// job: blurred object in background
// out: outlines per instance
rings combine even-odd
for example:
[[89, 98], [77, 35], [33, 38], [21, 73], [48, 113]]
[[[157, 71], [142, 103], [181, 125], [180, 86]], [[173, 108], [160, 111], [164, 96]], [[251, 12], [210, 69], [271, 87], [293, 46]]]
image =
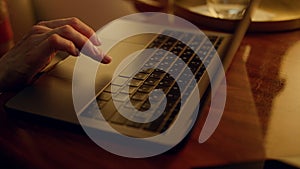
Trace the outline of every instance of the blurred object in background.
[[240, 19], [242, 18], [245, 11], [250, 2], [250, 0], [206, 0], [208, 9], [215, 17], [218, 17], [224, 19]]
[[[38, 21], [69, 17], [77, 17], [85, 23], [90, 26], [95, 30], [99, 29], [110, 22], [121, 17], [137, 12], [133, 4], [132, 0], [83, 0], [85, 1], [79, 0], [31, 0], [35, 11], [36, 20]], [[15, 0], [20, 1], [22, 0]]]
[[[255, 12], [250, 26], [249, 31], [256, 32], [269, 32], [288, 31], [298, 29], [300, 29], [300, 0], [261, 0], [259, 7]], [[228, 32], [232, 31], [235, 27], [238, 20], [226, 19], [222, 19], [213, 15], [208, 9], [207, 5], [206, 0], [174, 0], [173, 7], [174, 14], [178, 16], [182, 17], [201, 27], [205, 27], [211, 29], [215, 29]]]
[[16, 42], [20, 40], [31, 28], [36, 22], [35, 15], [35, 9], [34, 11], [32, 0], [6, 0], [10, 18], [11, 25], [14, 35], [14, 41]]
[[94, 29], [97, 30], [108, 23], [116, 19], [129, 14], [136, 13], [136, 10], [133, 4], [132, 0], [87, 0], [83, 1], [77, 0], [15, 0], [6, 0], [11, 22], [11, 26], [14, 33], [14, 40], [15, 42], [19, 40], [30, 30], [33, 25], [39, 21], [70, 17], [77, 17], [83, 21]]
[[169, 6], [170, 8], [169, 2], [172, 0], [134, 0], [134, 4], [135, 6], [138, 11], [147, 12], [168, 12]]
[[5, 53], [14, 45], [13, 38], [13, 33], [11, 27], [7, 5], [5, 0], [0, 0], [0, 57]]

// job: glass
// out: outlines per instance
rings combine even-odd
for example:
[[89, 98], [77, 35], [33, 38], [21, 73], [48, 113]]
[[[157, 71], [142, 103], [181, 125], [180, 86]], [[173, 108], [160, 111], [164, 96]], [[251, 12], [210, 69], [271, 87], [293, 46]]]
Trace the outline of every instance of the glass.
[[250, 1], [251, 0], [207, 0], [207, 5], [210, 13], [216, 17], [224, 19], [241, 19]]

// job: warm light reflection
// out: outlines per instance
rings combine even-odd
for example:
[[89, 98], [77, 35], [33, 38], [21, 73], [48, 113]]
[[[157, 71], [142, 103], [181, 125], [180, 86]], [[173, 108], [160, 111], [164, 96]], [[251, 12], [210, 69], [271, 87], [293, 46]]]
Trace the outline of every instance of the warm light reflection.
[[[293, 157], [297, 156], [300, 157], [300, 116], [300, 106], [299, 102], [300, 98], [300, 80], [299, 76], [300, 68], [300, 41], [290, 48], [283, 57], [283, 61], [280, 70], [280, 79], [285, 79], [285, 85], [273, 101], [273, 105], [271, 110], [271, 114], [266, 137], [266, 153], [269, 158], [284, 159], [287, 157]], [[299, 164], [299, 158], [294, 160]]]

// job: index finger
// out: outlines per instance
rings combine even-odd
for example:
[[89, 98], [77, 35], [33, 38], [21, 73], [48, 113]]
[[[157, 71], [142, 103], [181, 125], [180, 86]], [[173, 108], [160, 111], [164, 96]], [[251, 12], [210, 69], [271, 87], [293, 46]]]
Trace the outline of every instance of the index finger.
[[85, 36], [90, 39], [90, 40], [93, 44], [98, 46], [102, 44], [101, 43], [97, 36], [92, 28], [87, 25], [77, 18], [75, 17], [70, 17], [72, 18], [59, 19], [48, 21], [43, 21], [38, 23], [38, 25], [42, 25], [47, 27], [53, 29], [64, 26], [65, 25], [69, 25], [73, 27], [76, 30]]

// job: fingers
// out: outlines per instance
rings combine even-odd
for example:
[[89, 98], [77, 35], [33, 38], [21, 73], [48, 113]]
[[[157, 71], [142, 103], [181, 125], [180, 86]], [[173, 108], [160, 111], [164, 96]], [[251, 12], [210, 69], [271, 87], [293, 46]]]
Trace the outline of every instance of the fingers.
[[[75, 18], [68, 18], [66, 19], [61, 19], [50, 21], [44, 21], [39, 23], [36, 27], [44, 30], [48, 28], [48, 32], [45, 38], [49, 43], [52, 51], [60, 50], [65, 51], [75, 56], [79, 55], [79, 48], [83, 54], [87, 55], [93, 59], [97, 61], [101, 61], [103, 63], [111, 63], [111, 58], [100, 51], [95, 45], [100, 45], [99, 39], [96, 36], [95, 32], [89, 27], [85, 24], [79, 20]], [[42, 31], [36, 30], [37, 33]], [[92, 36], [92, 38], [88, 39], [89, 36]]]
[[91, 40], [92, 43], [97, 46], [101, 45], [101, 43], [97, 36], [96, 35], [92, 28], [91, 28], [87, 25], [78, 19], [74, 17], [70, 18], [62, 19], [60, 19], [49, 21], [43, 21], [38, 24], [38, 25], [42, 25], [53, 29], [67, 25], [71, 26], [72, 27], [79, 32]]
[[[2, 64], [7, 65], [9, 69], [2, 69], [6, 72], [5, 79], [23, 79], [21, 80], [13, 80], [7, 85], [17, 85], [31, 81], [34, 76], [49, 64], [49, 63], [57, 51], [64, 51], [77, 57], [80, 53], [78, 49], [84, 48], [83, 52], [87, 53], [90, 57], [105, 64], [111, 62], [111, 58], [95, 47], [101, 45], [101, 44], [94, 31], [88, 26], [76, 18], [70, 18], [66, 19], [58, 19], [58, 20], [42, 22], [32, 27], [31, 31], [26, 34], [16, 45], [1, 58]], [[16, 77], [9, 77], [12, 75], [16, 75]]]
[[47, 40], [49, 45], [49, 49], [50, 49], [49, 53], [56, 52], [58, 50], [65, 51], [72, 55], [77, 56], [79, 55], [79, 51], [78, 50], [75, 46], [73, 42], [60, 36], [57, 34], [52, 34]]
[[26, 64], [31, 65], [31, 67], [43, 68], [50, 61], [57, 51], [64, 51], [72, 55], [76, 56], [80, 55], [78, 50], [75, 46], [72, 41], [66, 39], [57, 34], [53, 34], [48, 37], [35, 46], [34, 50], [30, 50], [28, 56], [31, 56], [26, 58]]
[[[58, 50], [65, 51], [72, 55], [77, 56], [79, 56], [80, 52], [79, 51], [74, 44], [74, 39], [69, 39], [64, 37], [59, 34], [52, 34], [47, 40], [49, 44], [50, 48], [50, 52], [54, 52]], [[87, 55], [93, 59], [95, 60], [103, 63], [106, 64], [110, 63], [112, 59], [107, 55], [103, 52], [97, 48], [89, 41], [87, 41], [84, 47], [81, 51], [86, 55]]]
[[[80, 49], [82, 53], [89, 56], [93, 59], [97, 61], [102, 61], [105, 57], [105, 61], [102, 62], [104, 63], [108, 63], [112, 60], [111, 59], [98, 49], [89, 39], [80, 33], [72, 27], [68, 25], [67, 25], [60, 27], [53, 30], [51, 33], [56, 34], [68, 41], [61, 41], [63, 42], [67, 42], [69, 41], [73, 43], [75, 45], [73, 45], [69, 48], [72, 48], [75, 46]], [[78, 56], [79, 53], [75, 53], [76, 55], [74, 56]], [[74, 52], [73, 53], [69, 53], [74, 55]], [[73, 51], [75, 50], [73, 49], [71, 50]]]
[[[37, 25], [33, 27], [31, 35], [35, 35], [34, 39], [37, 39], [38, 37], [43, 40], [47, 40], [49, 37], [49, 41], [52, 41], [53, 36], [56, 41], [59, 38], [56, 36], [60, 36], [61, 38], [65, 38], [63, 42], [72, 43], [72, 47], [77, 47], [78, 49], [84, 51], [82, 52], [89, 55], [93, 54], [94, 55], [99, 55], [99, 53], [95, 52], [98, 50], [97, 49], [93, 43], [85, 36], [79, 32], [69, 25], [63, 25], [63, 26], [52, 29], [45, 26], [39, 25]], [[74, 52], [71, 52], [67, 51], [71, 54], [74, 55]], [[57, 44], [62, 44], [63, 46], [62, 42]], [[62, 49], [57, 49], [60, 50]], [[76, 56], [79, 54], [75, 55]]]
[[113, 59], [109, 56], [105, 54], [102, 60], [101, 59], [101, 63], [105, 64], [109, 64], [112, 60]]
[[64, 26], [59, 27], [52, 30], [49, 34], [57, 34], [64, 38], [65, 38], [73, 42], [77, 48], [81, 49], [84, 45], [88, 45], [89, 46], [94, 47], [94, 44], [90, 43], [89, 39], [85, 36], [76, 30], [72, 27], [68, 25], [64, 25]]
[[98, 54], [96, 58], [91, 57], [93, 58], [93, 59], [102, 63], [106, 64], [110, 63], [112, 59], [111, 58], [111, 57], [107, 55], [103, 52], [100, 50], [96, 50], [99, 52], [99, 56]]

